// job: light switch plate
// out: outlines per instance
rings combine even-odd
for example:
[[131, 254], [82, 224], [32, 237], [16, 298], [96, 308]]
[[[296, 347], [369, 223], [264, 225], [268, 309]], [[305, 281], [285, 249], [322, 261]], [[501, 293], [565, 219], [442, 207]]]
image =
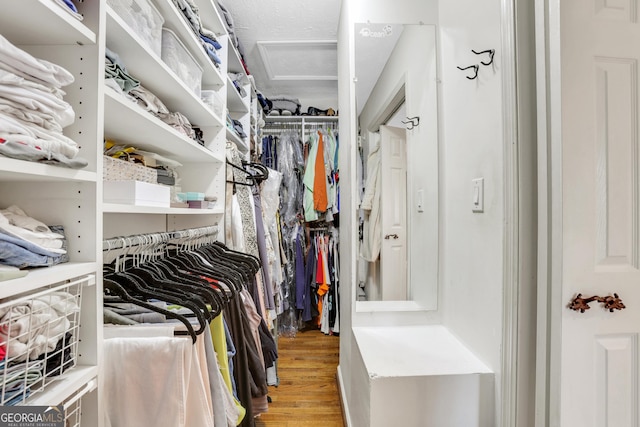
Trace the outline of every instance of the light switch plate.
[[484, 212], [484, 178], [477, 178], [472, 180], [472, 212]]

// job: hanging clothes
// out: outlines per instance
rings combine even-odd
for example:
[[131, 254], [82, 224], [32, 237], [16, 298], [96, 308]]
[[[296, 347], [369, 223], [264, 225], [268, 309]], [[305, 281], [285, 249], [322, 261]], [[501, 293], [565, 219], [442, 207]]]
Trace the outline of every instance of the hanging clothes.
[[381, 227], [380, 208], [381, 198], [380, 194], [381, 188], [380, 178], [381, 174], [380, 165], [380, 152], [379, 133], [376, 139], [378, 139], [368, 157], [367, 164], [367, 171], [365, 191], [363, 197], [360, 207], [365, 212], [363, 230], [363, 239], [361, 247], [361, 256], [368, 261], [373, 262], [377, 260], [379, 256], [381, 247]]
[[319, 212], [326, 212], [328, 203], [327, 194], [327, 186], [325, 162], [325, 153], [322, 133], [318, 130], [317, 151], [315, 161], [313, 192], [314, 209]]
[[[335, 240], [329, 231], [322, 235], [314, 233], [308, 236], [308, 226], [328, 224], [337, 226], [339, 209], [338, 137], [335, 131], [329, 128], [323, 130], [321, 124], [310, 124], [306, 132], [284, 128], [281, 132], [263, 137], [261, 160], [268, 165], [274, 164], [283, 177], [280, 193], [279, 245], [283, 256], [280, 263], [280, 292], [275, 292], [282, 297], [282, 309], [278, 310], [279, 332], [287, 334], [295, 333], [301, 322], [311, 322], [325, 333], [339, 333], [336, 269], [333, 264], [337, 258]], [[335, 232], [337, 237], [337, 227], [331, 227]]]

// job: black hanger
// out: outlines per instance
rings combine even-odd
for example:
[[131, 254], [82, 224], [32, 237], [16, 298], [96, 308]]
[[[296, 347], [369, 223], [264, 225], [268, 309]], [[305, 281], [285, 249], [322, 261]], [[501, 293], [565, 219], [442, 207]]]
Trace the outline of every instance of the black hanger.
[[[207, 287], [201, 282], [197, 281], [195, 277], [188, 277], [188, 274], [180, 274], [165, 265], [159, 260], [152, 263], [144, 263], [137, 267], [127, 270], [131, 274], [137, 274], [147, 278], [147, 283], [154, 288], [160, 288], [165, 292], [170, 292], [177, 291], [177, 295], [185, 297], [197, 304], [206, 312], [209, 321], [218, 314], [222, 310], [220, 298], [215, 291]], [[150, 277], [146, 276], [148, 273]]]
[[122, 299], [123, 302], [128, 302], [161, 314], [174, 319], [178, 320], [184, 324], [188, 331], [176, 331], [175, 334], [180, 335], [190, 335], [194, 344], [197, 339], [196, 333], [190, 321], [180, 314], [162, 308], [132, 296], [127, 292], [126, 288], [122, 286], [119, 282], [113, 280], [109, 277], [104, 277], [103, 282], [103, 287], [105, 291], [112, 295], [115, 295]]
[[[235, 164], [227, 160], [227, 164], [234, 168], [239, 170], [246, 174], [245, 178], [249, 182], [239, 182], [235, 180], [227, 181], [225, 182], [236, 184], [249, 186], [253, 186], [255, 184], [259, 184], [264, 180], [268, 179], [269, 173], [267, 167], [260, 163], [249, 162], [242, 160], [242, 166], [235, 165]], [[258, 171], [257, 172], [248, 170], [244, 167], [248, 167]]]
[[[199, 306], [207, 315], [209, 321], [212, 317], [209, 314], [209, 309], [207, 303], [211, 304], [213, 308], [218, 308], [218, 304], [213, 295], [207, 295], [207, 289], [202, 287], [194, 287], [185, 280], [170, 278], [160, 269], [161, 265], [147, 262], [132, 266], [125, 267], [125, 273], [139, 277], [143, 286], [152, 293], [157, 290], [166, 294], [173, 295], [177, 298], [186, 298]], [[121, 261], [126, 265], [127, 262], [131, 263], [133, 259], [132, 255], [128, 260], [126, 256]]]
[[218, 306], [222, 309], [224, 305], [228, 302], [229, 298], [224, 292], [221, 292], [213, 288], [211, 283], [204, 278], [212, 276], [213, 272], [204, 265], [199, 264], [187, 254], [177, 253], [179, 254], [167, 256], [158, 262], [168, 268], [172, 268], [181, 273], [186, 280], [198, 282], [199, 286], [203, 287], [205, 291], [212, 294], [216, 300]]
[[209, 257], [205, 259], [199, 257], [198, 253], [194, 251], [180, 251], [176, 248], [174, 254], [167, 258], [168, 261], [173, 261], [181, 263], [185, 268], [189, 268], [198, 273], [215, 280], [220, 280], [221, 278], [224, 284], [230, 284], [233, 286], [229, 290], [233, 295], [242, 289], [242, 280], [238, 280], [237, 273], [231, 269], [226, 269], [222, 266], [216, 263], [212, 263]]
[[195, 333], [197, 335], [203, 333], [208, 326], [209, 316], [206, 304], [190, 295], [176, 290], [166, 289], [162, 289], [158, 287], [151, 287], [139, 276], [126, 272], [115, 272], [109, 273], [103, 276], [104, 279], [113, 281], [125, 288], [130, 295], [140, 300], [158, 299], [170, 303], [182, 306], [190, 310], [198, 320], [200, 327]]

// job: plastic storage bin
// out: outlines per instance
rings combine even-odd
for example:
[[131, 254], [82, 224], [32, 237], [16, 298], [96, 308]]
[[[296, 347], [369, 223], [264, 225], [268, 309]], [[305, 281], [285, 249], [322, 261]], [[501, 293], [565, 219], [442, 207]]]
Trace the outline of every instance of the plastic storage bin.
[[[201, 98], [204, 103], [213, 111], [216, 116], [223, 118], [224, 114], [224, 107], [225, 105], [222, 96], [219, 91], [211, 90], [201, 90]], [[228, 90], [236, 90], [232, 88]]]
[[162, 28], [162, 43], [161, 58], [167, 65], [187, 86], [197, 97], [201, 97], [201, 83], [203, 71], [201, 67], [195, 60], [174, 32], [166, 28]]
[[162, 27], [164, 23], [164, 18], [152, 3], [148, 0], [107, 0], [107, 3], [126, 23], [143, 42], [146, 47], [160, 57], [162, 45], [161, 41], [162, 35]]

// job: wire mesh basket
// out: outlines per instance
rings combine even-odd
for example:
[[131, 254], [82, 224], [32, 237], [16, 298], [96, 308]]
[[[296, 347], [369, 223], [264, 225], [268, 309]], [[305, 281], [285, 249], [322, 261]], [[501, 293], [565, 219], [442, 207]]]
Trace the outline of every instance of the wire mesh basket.
[[78, 342], [80, 323], [80, 311], [83, 285], [88, 282], [89, 276], [64, 283], [54, 285], [41, 291], [12, 299], [0, 301], [0, 405], [8, 406], [21, 405], [31, 396], [43, 390], [48, 384], [59, 379], [62, 374], [76, 365], [78, 350]]

